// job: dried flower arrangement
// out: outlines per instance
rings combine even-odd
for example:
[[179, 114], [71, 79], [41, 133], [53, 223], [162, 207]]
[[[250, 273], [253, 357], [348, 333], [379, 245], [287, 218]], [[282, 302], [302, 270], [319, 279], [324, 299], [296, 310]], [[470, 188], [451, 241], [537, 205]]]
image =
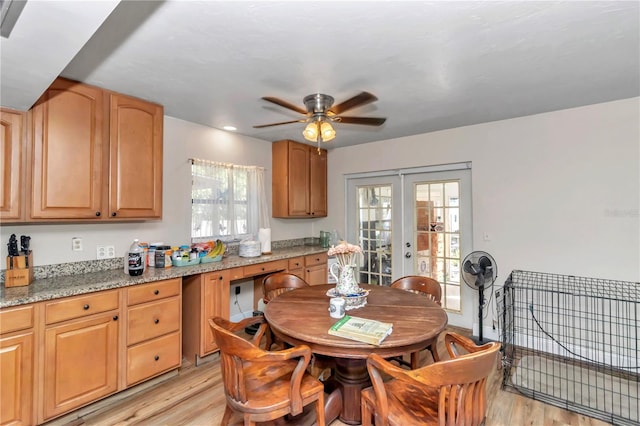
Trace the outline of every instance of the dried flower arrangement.
[[358, 245], [351, 244], [345, 241], [341, 241], [338, 245], [330, 247], [327, 253], [329, 257], [330, 256], [335, 256], [338, 262], [341, 266], [350, 265], [355, 265], [357, 257], [362, 252], [362, 248]]

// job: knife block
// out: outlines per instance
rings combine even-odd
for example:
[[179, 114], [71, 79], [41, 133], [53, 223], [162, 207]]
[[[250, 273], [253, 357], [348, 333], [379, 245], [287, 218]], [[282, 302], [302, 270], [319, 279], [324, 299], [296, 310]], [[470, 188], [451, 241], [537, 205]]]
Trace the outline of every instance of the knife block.
[[7, 267], [5, 273], [5, 288], [29, 285], [33, 280], [33, 255], [30, 251], [28, 255], [11, 256], [7, 256], [7, 261], [6, 259]]

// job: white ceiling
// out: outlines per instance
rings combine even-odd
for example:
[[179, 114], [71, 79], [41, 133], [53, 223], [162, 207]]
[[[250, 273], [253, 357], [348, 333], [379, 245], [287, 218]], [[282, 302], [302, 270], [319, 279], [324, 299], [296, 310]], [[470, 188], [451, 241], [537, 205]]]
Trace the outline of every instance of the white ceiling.
[[161, 2], [121, 1], [86, 2], [29, 0], [10, 37], [1, 41], [1, 105], [26, 110], [58, 75], [164, 104], [166, 115], [217, 128], [233, 124], [238, 133], [270, 141], [286, 138], [301, 140], [302, 123], [254, 130], [253, 125], [299, 119], [299, 114], [260, 99], [269, 95], [303, 107], [302, 97], [317, 92], [330, 94], [338, 103], [365, 90], [378, 96], [379, 101], [350, 111], [344, 115], [388, 117], [383, 127], [336, 124], [337, 138], [327, 146], [345, 146], [631, 97], [640, 96], [640, 1], [489, 2], [353, 1], [167, 1]]

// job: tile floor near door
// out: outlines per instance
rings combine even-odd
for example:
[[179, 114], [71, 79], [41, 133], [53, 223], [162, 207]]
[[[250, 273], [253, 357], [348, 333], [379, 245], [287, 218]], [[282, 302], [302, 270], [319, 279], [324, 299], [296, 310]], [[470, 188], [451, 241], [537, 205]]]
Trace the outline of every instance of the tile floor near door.
[[[219, 425], [224, 412], [225, 402], [218, 357], [214, 355], [211, 361], [197, 367], [185, 362], [179, 372], [168, 379], [152, 385], [143, 385], [146, 389], [135, 393], [129, 392], [97, 403], [49, 423], [48, 426], [116, 426], [138, 425], [161, 426], [202, 426]], [[489, 378], [487, 390], [488, 400], [486, 426], [510, 426], [531, 425], [550, 426], [561, 425], [584, 426], [603, 426], [607, 423], [536, 401], [514, 393], [501, 390], [501, 371], [496, 368]], [[447, 353], [440, 341], [437, 347], [441, 356]], [[330, 426], [341, 426], [345, 424], [336, 419]], [[423, 351], [422, 355], [426, 360], [430, 360], [429, 352]]]

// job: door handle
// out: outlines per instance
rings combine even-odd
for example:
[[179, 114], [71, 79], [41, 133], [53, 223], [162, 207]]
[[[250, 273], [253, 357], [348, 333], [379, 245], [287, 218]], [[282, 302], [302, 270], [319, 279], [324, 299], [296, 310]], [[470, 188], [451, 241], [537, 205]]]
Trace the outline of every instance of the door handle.
[[405, 255], [406, 258], [410, 258], [412, 257], [412, 253], [410, 252], [406, 252]]

